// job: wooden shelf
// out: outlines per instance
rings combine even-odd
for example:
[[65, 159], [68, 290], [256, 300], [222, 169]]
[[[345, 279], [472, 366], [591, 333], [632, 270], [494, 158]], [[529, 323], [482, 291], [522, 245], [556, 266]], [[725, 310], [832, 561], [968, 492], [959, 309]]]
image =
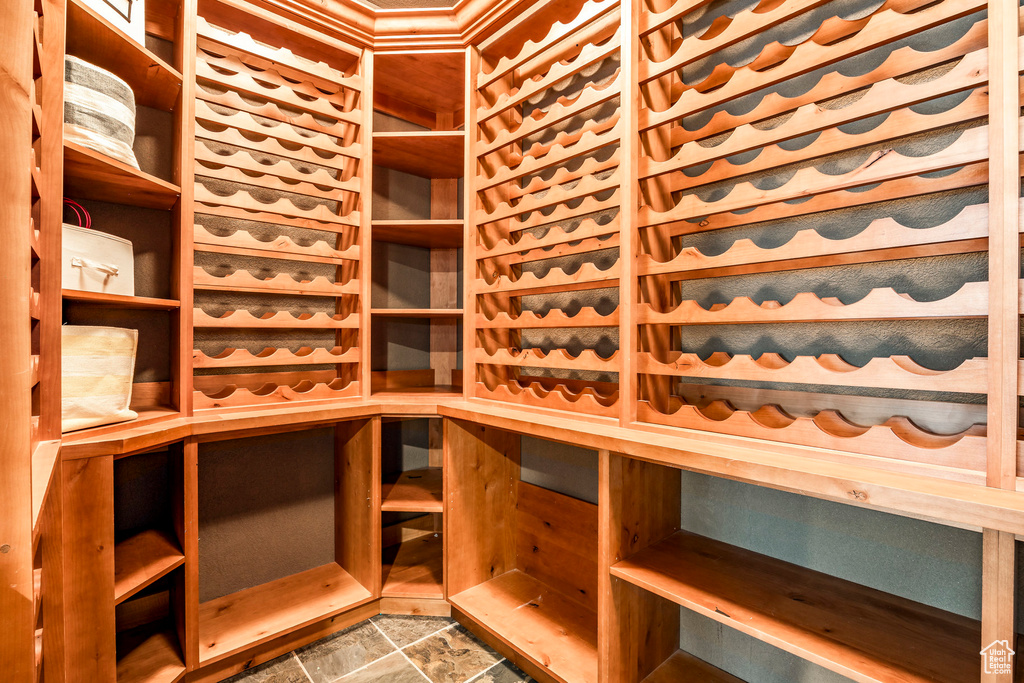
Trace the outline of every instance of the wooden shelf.
[[372, 234], [375, 241], [404, 244], [433, 249], [444, 249], [459, 248], [463, 246], [464, 220], [437, 220], [372, 220]]
[[463, 84], [465, 71], [465, 55], [463, 50], [451, 51], [417, 51], [383, 52], [375, 56], [374, 69], [374, 108], [429, 128], [435, 127], [438, 113], [455, 113], [456, 124], [460, 123], [465, 105]]
[[653, 672], [643, 680], [643, 683], [676, 683], [680, 681], [699, 681], [703, 683], [744, 683], [741, 679], [731, 675], [679, 649]]
[[129, 309], [174, 310], [180, 308], [180, 302], [176, 300], [142, 297], [63, 289], [62, 296], [63, 300], [102, 306], [111, 306]]
[[183, 79], [180, 73], [147, 49], [133, 40], [79, 0], [69, 0], [67, 7], [67, 53], [73, 55], [114, 73], [127, 82], [134, 92], [137, 104], [170, 112], [176, 105], [181, 93]]
[[133, 168], [126, 164], [72, 142], [64, 141], [64, 196], [166, 210], [171, 209], [180, 197], [180, 187]]
[[449, 598], [452, 605], [471, 622], [497, 639], [520, 652], [535, 666], [547, 671], [558, 681], [597, 681], [597, 617], [595, 613], [572, 601], [519, 570], [513, 570]]
[[443, 581], [443, 538], [441, 534], [429, 534], [405, 541], [398, 545], [384, 548], [382, 596], [387, 597], [418, 598], [444, 598]]
[[441, 468], [426, 468], [402, 472], [396, 482], [383, 484], [381, 510], [388, 512], [424, 512], [439, 513], [443, 512], [443, 477]]
[[119, 604], [152, 583], [184, 564], [184, 555], [175, 542], [164, 532], [153, 530], [147, 530], [115, 545], [114, 603]]
[[168, 420], [181, 417], [181, 413], [172, 407], [166, 406], [131, 406], [138, 415], [137, 419], [128, 421], [67, 432], [62, 435], [62, 449], [71, 444], [78, 443], [102, 436], [104, 441], [112, 440], [135, 430]]
[[199, 609], [200, 664], [208, 664], [259, 644], [372, 600], [372, 594], [339, 565], [331, 563], [265, 584], [202, 603]]
[[461, 317], [463, 313], [463, 309], [412, 309], [390, 308], [380, 308], [378, 309], [371, 309], [371, 315], [385, 317], [422, 318], [440, 318]]
[[424, 131], [422, 132], [386, 132], [373, 134], [373, 163], [402, 172], [429, 178], [458, 178], [463, 176], [463, 155], [464, 133], [460, 131]]
[[689, 609], [839, 673], [858, 680], [889, 680], [956, 683], [977, 677], [980, 625], [977, 621], [687, 532], [679, 532], [611, 567], [611, 574]]
[[170, 630], [161, 630], [143, 639], [126, 653], [121, 652], [122, 646], [119, 642], [117, 668], [117, 683], [170, 683], [178, 679], [185, 669], [176, 635]]

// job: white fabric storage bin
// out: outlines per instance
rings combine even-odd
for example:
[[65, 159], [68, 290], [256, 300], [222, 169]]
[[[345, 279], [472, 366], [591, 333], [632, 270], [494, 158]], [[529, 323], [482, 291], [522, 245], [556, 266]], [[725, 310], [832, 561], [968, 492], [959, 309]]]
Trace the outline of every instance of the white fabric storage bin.
[[123, 32], [140, 45], [145, 46], [145, 0], [80, 0], [86, 5]]
[[108, 327], [63, 325], [62, 330], [62, 431], [64, 432], [131, 420], [139, 416], [130, 408], [138, 334], [138, 330]]
[[64, 223], [62, 233], [62, 289], [134, 296], [134, 263], [132, 242], [103, 232]]

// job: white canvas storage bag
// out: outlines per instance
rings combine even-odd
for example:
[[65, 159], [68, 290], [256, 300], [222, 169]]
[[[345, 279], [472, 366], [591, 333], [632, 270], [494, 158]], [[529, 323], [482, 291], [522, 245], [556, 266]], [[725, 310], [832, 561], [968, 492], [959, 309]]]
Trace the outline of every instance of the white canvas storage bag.
[[130, 241], [102, 232], [65, 223], [62, 230], [62, 289], [135, 296], [133, 247]]
[[138, 330], [109, 327], [63, 325], [62, 330], [62, 432], [76, 430], [135, 419], [139, 416], [130, 408], [138, 334]]

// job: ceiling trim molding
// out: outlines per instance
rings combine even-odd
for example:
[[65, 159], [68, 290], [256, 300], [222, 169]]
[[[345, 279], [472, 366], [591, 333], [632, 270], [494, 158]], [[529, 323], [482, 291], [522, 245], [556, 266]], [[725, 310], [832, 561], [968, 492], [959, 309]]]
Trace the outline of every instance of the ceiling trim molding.
[[436, 8], [377, 8], [358, 0], [244, 0], [250, 5], [323, 33], [333, 38], [354, 44], [360, 47], [383, 51], [418, 49], [460, 49], [479, 41], [498, 28], [499, 22], [517, 15], [534, 5], [538, 0], [461, 0], [452, 7]]

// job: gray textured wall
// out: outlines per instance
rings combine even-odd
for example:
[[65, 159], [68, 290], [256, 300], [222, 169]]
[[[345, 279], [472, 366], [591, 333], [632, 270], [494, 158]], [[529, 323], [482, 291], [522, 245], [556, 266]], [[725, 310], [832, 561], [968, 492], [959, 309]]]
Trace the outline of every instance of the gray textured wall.
[[334, 432], [329, 428], [201, 444], [199, 454], [199, 556], [200, 600], [206, 601], [334, 561], [335, 518], [334, 513]]

